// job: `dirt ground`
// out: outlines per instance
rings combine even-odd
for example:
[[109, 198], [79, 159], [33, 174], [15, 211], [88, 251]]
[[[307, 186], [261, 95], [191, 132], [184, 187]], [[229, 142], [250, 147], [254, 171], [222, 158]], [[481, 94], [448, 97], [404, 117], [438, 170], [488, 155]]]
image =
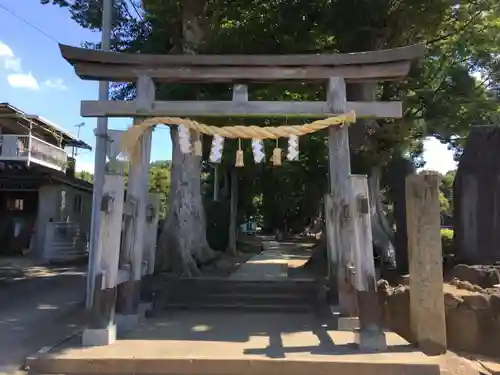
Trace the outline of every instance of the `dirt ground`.
[[74, 268], [74, 266], [64, 265], [51, 265], [41, 264], [35, 260], [29, 258], [18, 256], [20, 257], [0, 257], [0, 286], [27, 280], [49, 277], [51, 277]]
[[494, 375], [495, 373], [490, 371], [486, 368], [475, 358], [468, 357], [467, 355], [449, 352], [444, 355], [440, 356], [439, 361], [440, 365], [441, 375], [476, 375], [483, 374], [487, 375], [491, 374]]
[[25, 357], [34, 353], [43, 347], [52, 345], [77, 330], [84, 323], [83, 304], [85, 285], [85, 277], [84, 268], [67, 266], [61, 267], [39, 265], [31, 260], [20, 257], [18, 258], [0, 258], [0, 374], [24, 374], [21, 370]]

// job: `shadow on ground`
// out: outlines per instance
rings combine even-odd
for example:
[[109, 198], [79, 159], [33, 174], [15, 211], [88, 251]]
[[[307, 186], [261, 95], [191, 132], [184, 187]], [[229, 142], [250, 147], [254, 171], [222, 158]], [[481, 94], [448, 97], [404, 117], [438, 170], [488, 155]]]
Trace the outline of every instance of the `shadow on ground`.
[[[14, 374], [24, 362], [26, 356], [34, 353], [44, 346], [51, 345], [77, 330], [84, 322], [83, 306], [85, 285], [85, 274], [81, 267], [40, 267], [44, 271], [36, 271], [29, 267], [19, 270], [19, 263], [14, 268], [19, 271], [15, 274], [4, 272], [8, 268], [5, 259], [1, 267], [3, 279], [0, 283], [0, 349], [0, 374]], [[28, 277], [18, 277], [18, 275], [32, 275]]]

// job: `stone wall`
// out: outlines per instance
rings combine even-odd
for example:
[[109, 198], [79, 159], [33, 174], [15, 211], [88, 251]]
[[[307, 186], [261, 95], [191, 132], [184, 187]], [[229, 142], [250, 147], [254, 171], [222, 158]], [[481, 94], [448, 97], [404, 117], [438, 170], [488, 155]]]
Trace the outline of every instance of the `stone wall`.
[[[469, 352], [492, 356], [500, 356], [500, 289], [492, 287], [498, 283], [498, 269], [494, 267], [459, 265], [452, 270], [453, 274], [460, 277], [453, 278], [444, 288], [443, 298], [445, 304], [448, 348], [452, 350]], [[408, 286], [400, 285], [392, 288], [386, 280], [380, 280], [379, 285], [379, 292], [384, 311], [385, 325], [411, 342], [415, 342], [411, 331], [409, 305], [410, 290]]]
[[484, 288], [493, 288], [495, 285], [500, 284], [500, 271], [499, 273], [500, 266], [496, 265], [469, 265], [459, 264], [452, 269], [450, 273], [450, 277]]

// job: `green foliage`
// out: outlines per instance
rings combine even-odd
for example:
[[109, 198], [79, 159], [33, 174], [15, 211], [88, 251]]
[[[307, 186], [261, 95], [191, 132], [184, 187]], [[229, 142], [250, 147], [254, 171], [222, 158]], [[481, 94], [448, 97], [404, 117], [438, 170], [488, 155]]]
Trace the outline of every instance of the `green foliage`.
[[448, 256], [454, 254], [453, 245], [453, 241], [454, 231], [451, 229], [446, 229], [444, 228], [440, 230], [440, 231], [442, 247], [442, 251], [444, 256]]
[[[440, 210], [443, 221], [449, 221], [448, 219], [452, 217], [453, 213], [453, 184], [456, 173], [456, 171], [452, 170], [441, 176], [441, 180], [439, 188], [439, 194]], [[437, 173], [436, 171], [432, 173]]]
[[440, 203], [442, 203], [441, 208], [441, 213], [446, 215], [450, 217], [453, 215], [453, 183], [456, 175], [456, 171], [450, 171], [442, 176], [440, 187]]
[[452, 170], [454, 171], [449, 171], [444, 175], [442, 176], [440, 188], [441, 191], [446, 198], [451, 201], [453, 197], [453, 185], [456, 174], [456, 170]]
[[450, 202], [445, 196], [441, 190], [439, 193], [440, 211], [442, 214], [445, 213], [449, 213], [451, 209], [451, 205]]
[[[160, 193], [160, 205], [159, 214], [161, 218], [165, 217], [167, 208], [168, 196], [170, 191], [171, 181], [171, 161], [155, 161], [150, 164], [148, 171], [148, 191], [151, 193]], [[76, 172], [76, 177], [89, 182], [93, 182], [93, 174], [86, 171]], [[126, 164], [123, 172], [125, 176], [125, 183], [128, 184], [128, 164]]]
[[160, 209], [159, 211], [160, 217], [165, 217], [166, 215], [168, 200], [168, 196], [170, 191], [171, 183], [171, 161], [156, 161], [151, 163], [149, 168], [148, 183], [148, 189], [150, 193], [156, 193], [160, 194]]
[[[156, 193], [160, 194], [160, 205], [159, 214], [161, 218], [165, 217], [166, 215], [168, 199], [168, 195], [170, 190], [171, 182], [170, 178], [171, 176], [171, 161], [155, 161], [150, 164], [148, 171], [148, 191], [151, 193]], [[128, 172], [129, 174], [128, 163], [122, 172], [124, 172], [126, 184], [128, 183]]]
[[77, 178], [88, 182], [91, 183], [93, 182], [93, 174], [89, 172], [85, 171], [75, 172], [75, 177]]
[[[496, 0], [337, 0], [300, 0], [290, 1], [268, 0], [212, 0], [206, 2], [207, 35], [198, 51], [205, 53], [235, 54], [239, 53], [258, 54], [350, 52], [395, 47], [423, 42], [427, 48], [425, 58], [414, 66], [409, 77], [401, 82], [387, 82], [378, 86], [377, 100], [403, 100], [406, 115], [400, 120], [377, 120], [352, 148], [354, 173], [364, 173], [375, 165], [385, 165], [393, 155], [406, 153], [412, 156], [415, 163], [421, 163], [422, 143], [426, 136], [433, 136], [450, 145], [459, 156], [463, 139], [470, 125], [498, 120], [500, 84], [500, 10]], [[319, 203], [327, 188], [327, 169], [324, 133], [300, 138], [300, 161], [277, 168], [253, 165], [248, 143], [244, 144], [246, 165], [240, 173], [240, 207], [244, 210], [243, 215], [258, 214], [265, 218], [265, 227], [280, 226], [286, 220], [288, 226], [301, 226], [306, 218], [318, 212]], [[112, 48], [117, 51], [161, 53], [179, 53], [183, 52], [182, 15], [184, 8], [194, 4], [189, 0], [143, 0], [146, 10], [142, 11], [138, 0], [115, 0], [115, 9]], [[251, 100], [324, 100], [325, 91], [322, 84], [285, 83], [249, 85]], [[231, 99], [230, 85], [180, 85], [160, 85], [157, 95], [158, 99]], [[99, 30], [101, 19], [100, 0], [41, 0], [42, 3], [50, 3], [68, 8], [72, 18], [86, 29]], [[227, 141], [220, 175], [227, 173], [234, 162], [236, 142]], [[118, 84], [113, 87], [113, 97], [130, 99], [135, 95], [133, 84]], [[442, 186], [441, 206], [443, 213], [449, 214], [452, 206], [450, 185]], [[150, 188], [164, 191], [167, 185], [166, 173], [158, 171], [158, 177], [150, 181]], [[205, 191], [209, 190], [212, 169], [205, 169]], [[244, 122], [239, 119], [216, 120], [218, 124]], [[269, 118], [256, 123], [262, 125], [273, 123]], [[267, 156], [275, 145], [266, 144]], [[100, 45], [85, 44], [93, 49]]]

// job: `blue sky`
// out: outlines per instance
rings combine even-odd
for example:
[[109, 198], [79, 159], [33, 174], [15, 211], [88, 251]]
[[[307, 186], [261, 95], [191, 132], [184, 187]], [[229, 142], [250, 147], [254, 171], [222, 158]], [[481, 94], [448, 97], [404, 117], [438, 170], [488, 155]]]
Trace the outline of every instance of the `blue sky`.
[[[81, 128], [80, 138], [94, 147], [95, 142], [93, 130], [96, 126], [96, 119], [80, 118], [80, 100], [93, 100], [97, 98], [98, 86], [96, 82], [81, 81], [74, 73], [73, 69], [60, 55], [57, 42], [79, 47], [83, 41], [95, 41], [100, 39], [100, 35], [80, 28], [70, 17], [66, 9], [47, 5], [41, 5], [39, 0], [0, 0], [0, 102], [7, 102], [30, 114], [36, 114], [46, 118], [76, 135], [75, 125], [85, 121], [85, 126]], [[444, 172], [455, 168], [451, 153], [437, 140], [428, 140], [425, 145], [426, 168]], [[157, 128], [153, 137], [152, 160], [171, 159], [171, 144], [168, 128]], [[81, 151], [77, 159], [77, 169], [93, 171], [93, 153], [89, 151]], [[130, 125], [130, 119], [110, 119], [108, 128], [123, 129]], [[4, 8], [8, 9], [30, 24], [22, 21]]]

